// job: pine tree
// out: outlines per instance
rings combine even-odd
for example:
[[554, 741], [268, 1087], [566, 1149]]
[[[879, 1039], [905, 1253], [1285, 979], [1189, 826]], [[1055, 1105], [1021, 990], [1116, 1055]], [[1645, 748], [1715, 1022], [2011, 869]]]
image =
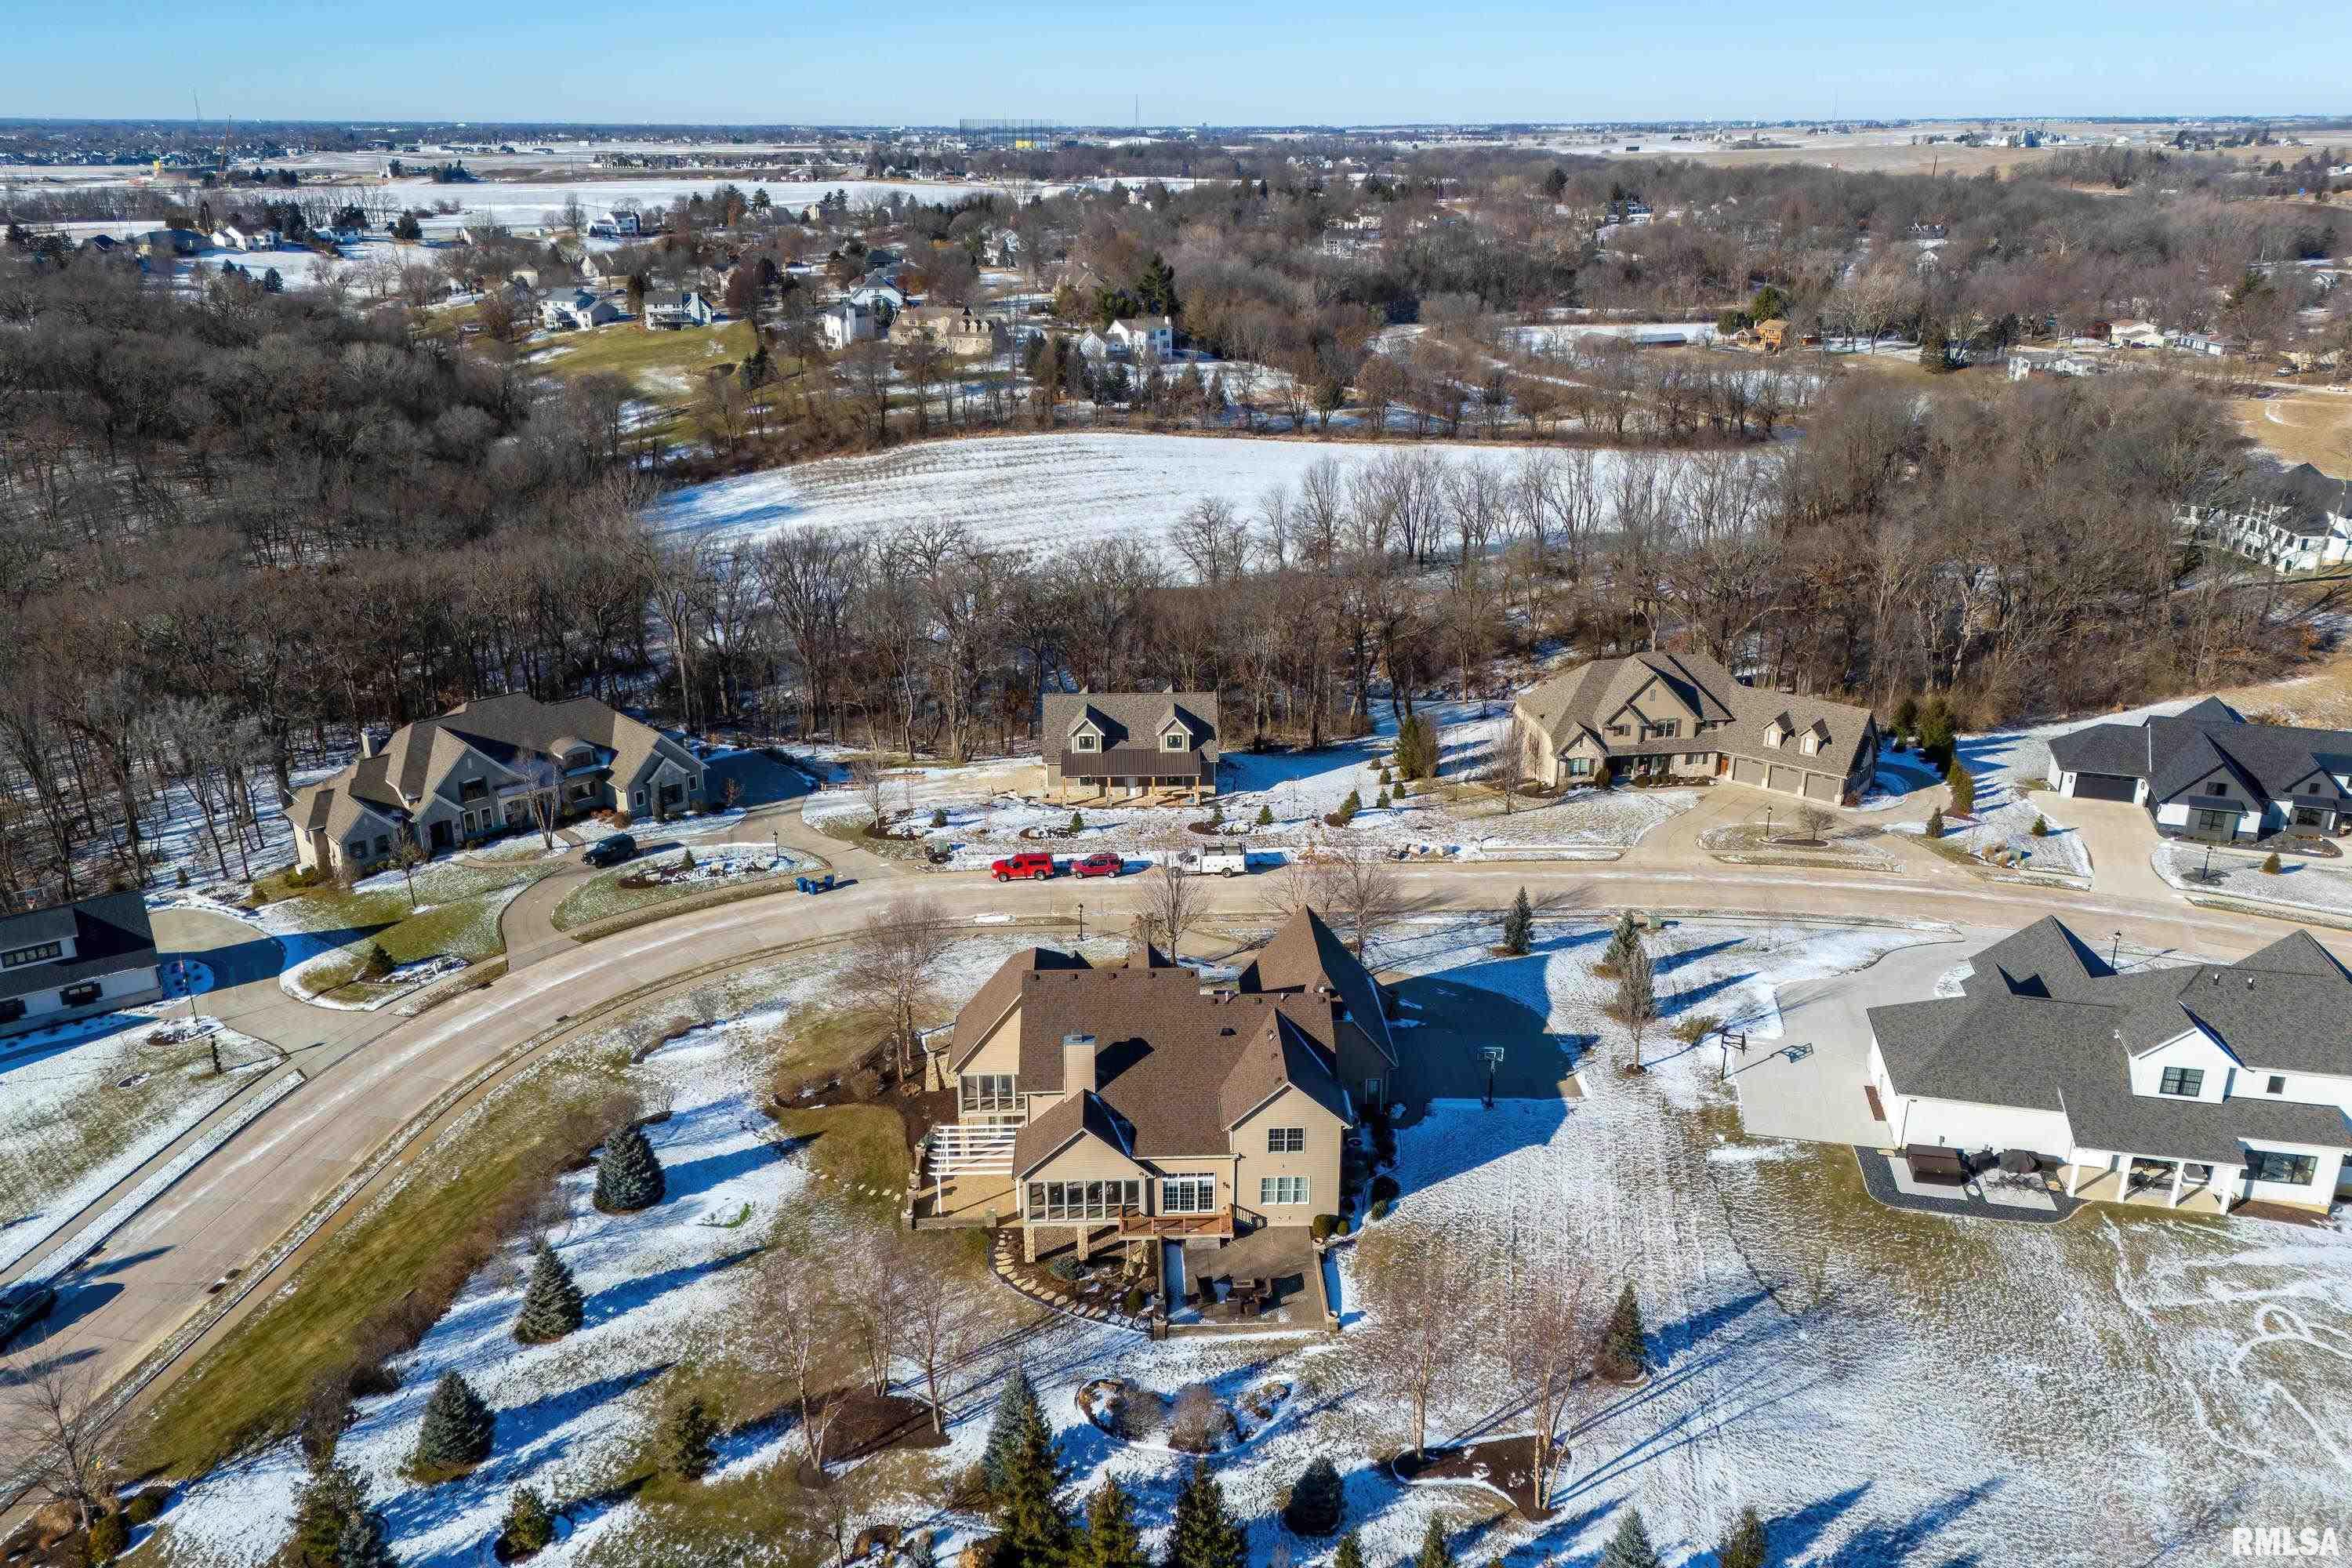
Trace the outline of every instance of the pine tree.
[[1946, 833], [1946, 823], [1940, 806], [1933, 809], [1925, 827], [1925, 837], [1930, 840], [1939, 840]]
[[1246, 1568], [1246, 1536], [1230, 1511], [1222, 1490], [1208, 1467], [1196, 1460], [1192, 1463], [1177, 1502], [1166, 1568]]
[[1085, 821], [1081, 812], [1073, 810], [1066, 832], [1074, 836], [1085, 829]]
[[1502, 946], [1507, 953], [1525, 956], [1530, 950], [1532, 936], [1532, 907], [1523, 885], [1517, 892], [1513, 904], [1502, 925]]
[[716, 1442], [719, 1427], [699, 1399], [694, 1399], [679, 1409], [672, 1419], [668, 1438], [670, 1469], [687, 1480], [700, 1480], [716, 1464]]
[[519, 1488], [512, 1495], [499, 1543], [506, 1558], [528, 1556], [550, 1545], [555, 1538], [554, 1518], [544, 1500], [531, 1488]]
[[1360, 798], [1357, 791], [1351, 789], [1340, 804], [1336, 814], [1340, 824], [1344, 825], [1350, 821], [1362, 808]]
[[1949, 766], [1946, 778], [1950, 789], [1952, 808], [1957, 815], [1971, 815], [1974, 807], [1974, 784], [1972, 775], [1956, 760]]
[[1439, 1518], [1433, 1517], [1428, 1523], [1423, 1541], [1414, 1559], [1414, 1568], [1456, 1568], [1456, 1563]]
[[987, 1488], [992, 1495], [1003, 1490], [1012, 1455], [1021, 1441], [1028, 1424], [1041, 1418], [1035, 1390], [1024, 1367], [1015, 1367], [996, 1406], [981, 1462]]
[[1339, 1528], [1344, 1512], [1344, 1490], [1340, 1477], [1328, 1457], [1318, 1455], [1310, 1461], [1292, 1489], [1283, 1514], [1285, 1523], [1295, 1534], [1318, 1536], [1329, 1535]]
[[2278, 854], [2274, 851], [2269, 854], [2260, 867], [2261, 872], [2270, 875], [2278, 875], [2282, 873], [2282, 864]]
[[365, 1492], [356, 1471], [350, 1465], [337, 1462], [315, 1470], [297, 1499], [293, 1543], [295, 1561], [304, 1568], [337, 1568], [338, 1553], [344, 1528], [353, 1515], [365, 1510]]
[[1601, 1558], [1601, 1568], [1660, 1568], [1660, 1562], [1639, 1510], [1629, 1509]]
[[1262, 827], [1270, 827], [1276, 823], [1269, 805], [1262, 804], [1255, 819], [1255, 826]]
[[443, 1375], [426, 1404], [422, 1426], [412, 1463], [419, 1470], [452, 1469], [478, 1465], [489, 1458], [495, 1431], [495, 1415], [459, 1373], [453, 1371]]
[[643, 1210], [663, 1200], [667, 1187], [662, 1169], [641, 1129], [628, 1125], [607, 1139], [599, 1161], [593, 1202], [600, 1210], [612, 1214]]
[[1605, 1331], [1596, 1370], [1605, 1376], [1620, 1382], [1629, 1382], [1640, 1376], [1648, 1367], [1644, 1327], [1632, 1283], [1628, 1281], [1622, 1290]]
[[1356, 1532], [1350, 1531], [1341, 1541], [1335, 1555], [1333, 1568], [1366, 1568], [1361, 1548]]
[[512, 1332], [516, 1340], [526, 1344], [550, 1343], [579, 1330], [584, 1320], [584, 1298], [569, 1268], [543, 1237], [535, 1246], [533, 1267]]
[[2050, 829], [2045, 818], [2037, 814], [2030, 831], [2032, 836], [2038, 838], [2048, 837]]
[[1738, 1520], [1717, 1546], [1716, 1553], [1717, 1568], [1766, 1568], [1769, 1559], [1769, 1543], [1764, 1525], [1752, 1506], [1743, 1509]]
[[1597, 969], [1602, 975], [1613, 975], [1619, 973], [1633, 950], [1640, 945], [1641, 936], [1633, 913], [1629, 909], [1621, 915]]
[[1150, 1568], [1143, 1549], [1132, 1499], [1113, 1476], [1108, 1476], [1089, 1504], [1084, 1531], [1072, 1555], [1073, 1568]]
[[383, 1521], [380, 1513], [373, 1508], [362, 1508], [346, 1521], [338, 1542], [336, 1568], [397, 1568], [396, 1561], [385, 1544]]
[[1059, 1496], [1066, 1477], [1044, 1415], [1033, 1404], [1003, 1458], [1003, 1479], [994, 1497], [1003, 1532], [993, 1568], [1066, 1568], [1072, 1543], [1071, 1521]]

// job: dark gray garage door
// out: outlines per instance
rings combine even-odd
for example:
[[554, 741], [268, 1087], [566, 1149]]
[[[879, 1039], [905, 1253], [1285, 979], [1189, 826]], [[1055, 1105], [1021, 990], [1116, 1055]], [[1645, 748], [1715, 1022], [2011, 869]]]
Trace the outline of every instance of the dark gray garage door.
[[2075, 773], [2071, 794], [2075, 797], [2131, 802], [2136, 795], [2137, 781], [2131, 777], [2084, 772]]

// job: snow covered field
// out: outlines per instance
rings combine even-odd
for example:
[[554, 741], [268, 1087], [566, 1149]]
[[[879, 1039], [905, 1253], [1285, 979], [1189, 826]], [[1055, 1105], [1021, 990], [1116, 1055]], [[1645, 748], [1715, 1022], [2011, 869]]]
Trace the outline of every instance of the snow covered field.
[[[1386, 847], [1468, 859], [1540, 854], [1610, 858], [1659, 825], [1696, 804], [1699, 793], [1690, 789], [1580, 791], [1550, 802], [1528, 800], [1507, 816], [1490, 795], [1454, 804], [1439, 792], [1403, 797], [1381, 808], [1379, 772], [1393, 743], [1395, 721], [1383, 710], [1375, 736], [1308, 753], [1224, 752], [1218, 799], [1227, 834], [1269, 852], [1301, 849], [1325, 830], [1324, 821], [1353, 791], [1362, 808], [1350, 824], [1352, 837]], [[1067, 834], [1073, 807], [1026, 804], [1043, 783], [1040, 761], [979, 769], [928, 768], [896, 774], [886, 790], [886, 806], [904, 812], [927, 847], [947, 850], [950, 868], [974, 870], [1015, 849], [1045, 847], [1069, 857], [1113, 850], [1133, 859], [1154, 859], [1172, 843], [1193, 848], [1207, 841], [1184, 826], [1206, 815], [1210, 807], [1076, 807], [1084, 827]], [[1424, 705], [1438, 725], [1441, 784], [1458, 784], [1483, 766], [1500, 718], [1481, 715], [1479, 704]], [[863, 818], [866, 806], [859, 795], [835, 792], [810, 801], [803, 814], [812, 823]], [[1273, 816], [1271, 826], [1258, 825], [1261, 809]]]
[[[787, 529], [831, 528], [854, 535], [872, 535], [911, 519], [961, 519], [993, 548], [1063, 552], [1099, 539], [1131, 538], [1159, 548], [1172, 567], [1181, 563], [1163, 544], [1170, 526], [1201, 499], [1222, 498], [1248, 515], [1269, 488], [1296, 486], [1307, 467], [1328, 459], [1349, 473], [1391, 450], [1384, 445], [1142, 434], [1079, 433], [933, 441], [881, 454], [795, 465], [682, 489], [664, 499], [657, 517], [663, 528], [748, 542]], [[1520, 460], [1518, 449], [1429, 441], [1412, 448], [1457, 461], [1486, 463], [1507, 468]], [[1599, 453], [1604, 486], [1614, 456]]]
[[[176, 1140], [250, 1081], [250, 1073], [283, 1059], [273, 1048], [209, 1019], [187, 1020], [182, 1005], [168, 1003], [89, 1021], [89, 1026], [48, 1046], [30, 1046], [21, 1037], [0, 1042], [9, 1055], [0, 1061], [0, 1269], [46, 1243], [66, 1222]], [[211, 1072], [211, 1036], [217, 1036], [224, 1074], [216, 1079]]]

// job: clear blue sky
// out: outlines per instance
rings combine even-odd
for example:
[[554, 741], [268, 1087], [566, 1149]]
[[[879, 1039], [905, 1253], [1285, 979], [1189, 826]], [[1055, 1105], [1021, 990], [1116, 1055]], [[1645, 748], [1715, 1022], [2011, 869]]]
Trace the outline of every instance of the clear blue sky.
[[953, 5], [929, 0], [615, 4], [611, 0], [422, 0], [398, 6], [308, 0], [9, 0], [7, 89], [0, 114], [184, 118], [194, 89], [211, 118], [562, 120], [596, 121], [951, 123], [961, 115], [1036, 116], [1069, 123], [1126, 123], [1139, 91], [1146, 124], [1865, 116], [2338, 112], [2352, 108], [2352, 9], [2258, 0], [1997, 0], [1647, 1], [1571, 4], [1479, 0], [1461, 9], [1384, 0], [1301, 7], [1224, 1], [1128, 9], [1063, 4]]

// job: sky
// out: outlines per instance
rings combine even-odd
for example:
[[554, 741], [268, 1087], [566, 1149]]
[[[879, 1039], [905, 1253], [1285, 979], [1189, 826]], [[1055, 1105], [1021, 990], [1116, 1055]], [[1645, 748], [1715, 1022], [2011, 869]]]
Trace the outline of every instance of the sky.
[[2269, 0], [1835, 0], [1420, 4], [1384, 0], [1309, 8], [1219, 0], [1149, 9], [1060, 3], [979, 8], [941, 0], [618, 3], [614, 0], [418, 0], [395, 7], [310, 0], [5, 0], [10, 82], [0, 114], [28, 117], [188, 118], [198, 96], [208, 118], [356, 120], [446, 119], [722, 123], [950, 124], [962, 116], [1034, 117], [1070, 124], [1129, 124], [1145, 125], [1864, 117], [2328, 114], [2352, 110], [2352, 7]]

